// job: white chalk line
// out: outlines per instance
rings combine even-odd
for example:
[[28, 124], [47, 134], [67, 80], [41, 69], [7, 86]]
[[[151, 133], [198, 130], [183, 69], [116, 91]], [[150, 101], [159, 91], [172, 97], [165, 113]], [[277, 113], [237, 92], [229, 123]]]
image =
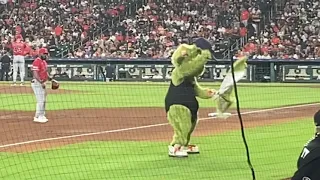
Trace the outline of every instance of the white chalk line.
[[[157, 127], [169, 125], [169, 123], [161, 123], [159, 124], [147, 125], [143, 126], [139, 126], [135, 127], [118, 129], [112, 130], [103, 131], [91, 133], [86, 133], [74, 135], [65, 136], [52, 138], [49, 138], [34, 140], [27, 141], [15, 143], [3, 145], [0, 146], [0, 148], [7, 148], [15, 146], [30, 144], [34, 143], [50, 141], [66, 139], [70, 139], [80, 137], [90, 136], [104, 134], [114, 133], [119, 132], [123, 132], [133, 130], [145, 129], [148, 128]], [[241, 113], [241, 115], [245, 115], [250, 114], [259, 113], [271, 111], [281, 110], [295, 108], [313, 106], [318, 104], [319, 105], [320, 103], [315, 103], [311, 104], [305, 104], [292, 106], [288, 106], [275, 108], [264, 109], [252, 111], [249, 111]], [[199, 121], [207, 120], [211, 119], [215, 119], [215, 117], [207, 117], [205, 118], [199, 118]], [[238, 114], [230, 114], [234, 116]]]

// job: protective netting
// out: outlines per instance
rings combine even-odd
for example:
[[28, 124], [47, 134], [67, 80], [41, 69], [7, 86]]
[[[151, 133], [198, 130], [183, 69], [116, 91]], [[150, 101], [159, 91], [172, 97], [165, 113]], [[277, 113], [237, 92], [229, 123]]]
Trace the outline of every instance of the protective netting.
[[[2, 23], [3, 31], [2, 48], [7, 50], [11, 59], [10, 41], [20, 34], [29, 45], [26, 51], [26, 72], [24, 82], [20, 87], [19, 71], [16, 85], [12, 83], [12, 63], [8, 66], [2, 61], [0, 80], [5, 80], [8, 71], [9, 82], [0, 82], [0, 179], [42, 179], [176, 179], [209, 179], [244, 180], [253, 179], [252, 164], [255, 171], [255, 179], [273, 180], [291, 177], [296, 169], [297, 160], [303, 146], [314, 134], [313, 115], [318, 109], [320, 95], [317, 84], [320, 74], [318, 60], [309, 61], [319, 57], [318, 38], [317, 29], [319, 25], [317, 10], [319, 6], [318, 1], [238, 1], [184, 0], [156, 1], [96, 1], [80, 2], [31, 1], [10, 3], [5, 1], [0, 5], [2, 18], [6, 20]], [[235, 61], [245, 54], [250, 56], [244, 77], [236, 84], [236, 91], [231, 97], [234, 103], [225, 113], [226, 118], [217, 118], [216, 102], [212, 99], [199, 99], [198, 123], [191, 139], [191, 143], [199, 146], [200, 154], [189, 154], [187, 158], [168, 158], [168, 146], [172, 140], [173, 130], [168, 121], [164, 106], [164, 100], [168, 89], [173, 67], [167, 59], [179, 43], [189, 43], [199, 36], [204, 37], [214, 44], [215, 58], [223, 60], [216, 62], [208, 62], [204, 73], [199, 80], [200, 86], [218, 90], [222, 81], [230, 70], [230, 59], [235, 51], [239, 50], [235, 55]], [[48, 72], [60, 82], [59, 90], [51, 90], [48, 82], [46, 90], [46, 117], [49, 121], [44, 123], [34, 122], [37, 99], [31, 84], [32, 77], [31, 64], [40, 46], [48, 47], [50, 55]]]

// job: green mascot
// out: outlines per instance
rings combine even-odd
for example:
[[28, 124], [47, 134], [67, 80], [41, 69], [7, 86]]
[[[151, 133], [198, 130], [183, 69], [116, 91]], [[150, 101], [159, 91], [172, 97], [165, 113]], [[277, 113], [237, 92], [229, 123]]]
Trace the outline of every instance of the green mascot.
[[189, 144], [191, 136], [196, 126], [199, 106], [196, 96], [203, 99], [211, 99], [215, 94], [215, 89], [203, 88], [198, 84], [197, 79], [204, 73], [205, 65], [209, 59], [212, 59], [212, 46], [205, 38], [199, 38], [192, 44], [180, 44], [171, 57], [171, 61], [174, 67], [172, 74], [172, 78], [165, 100], [165, 109], [167, 114], [167, 118], [174, 131], [173, 139], [171, 143], [168, 147], [170, 157], [188, 157], [189, 154], [199, 153], [199, 146]]

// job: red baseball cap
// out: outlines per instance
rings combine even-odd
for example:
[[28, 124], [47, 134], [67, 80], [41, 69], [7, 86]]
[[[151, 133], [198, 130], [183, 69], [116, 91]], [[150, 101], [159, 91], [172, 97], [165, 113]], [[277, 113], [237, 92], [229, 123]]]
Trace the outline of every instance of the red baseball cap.
[[48, 50], [45, 48], [40, 48], [39, 50], [39, 54], [48, 54]]

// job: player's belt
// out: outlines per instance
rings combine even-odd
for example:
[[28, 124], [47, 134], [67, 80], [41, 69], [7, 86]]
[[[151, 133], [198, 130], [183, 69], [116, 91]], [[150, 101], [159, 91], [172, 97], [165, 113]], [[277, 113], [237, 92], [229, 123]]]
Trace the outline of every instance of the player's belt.
[[39, 82], [35, 79], [33, 79], [32, 78], [31, 83]]

